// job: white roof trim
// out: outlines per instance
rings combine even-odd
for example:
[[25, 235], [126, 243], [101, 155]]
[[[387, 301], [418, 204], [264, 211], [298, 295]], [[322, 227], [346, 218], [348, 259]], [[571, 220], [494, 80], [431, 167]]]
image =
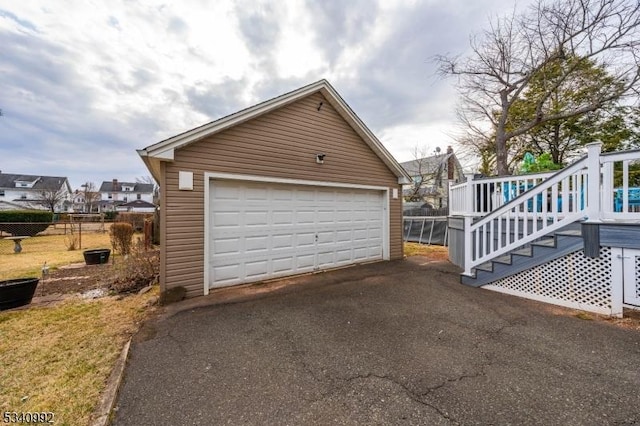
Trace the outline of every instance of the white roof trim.
[[399, 183], [406, 183], [410, 181], [410, 177], [376, 137], [350, 108], [328, 81], [324, 79], [296, 90], [261, 103], [164, 140], [137, 151], [156, 179], [159, 180], [159, 164], [153, 164], [162, 161], [172, 161], [174, 157], [174, 151], [201, 139], [229, 128], [296, 101], [313, 93], [320, 91], [336, 110], [343, 117], [378, 156], [396, 175]]

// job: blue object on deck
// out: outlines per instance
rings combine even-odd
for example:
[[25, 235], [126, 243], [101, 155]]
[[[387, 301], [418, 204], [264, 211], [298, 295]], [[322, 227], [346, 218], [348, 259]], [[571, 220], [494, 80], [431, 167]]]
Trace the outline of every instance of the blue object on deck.
[[[640, 187], [628, 187], [628, 207], [636, 207], [640, 206]], [[623, 212], [623, 198], [624, 188], [617, 188], [614, 192], [614, 212]]]
[[[506, 203], [527, 191], [537, 186], [531, 183], [527, 184], [526, 189], [523, 183], [518, 185], [505, 182], [502, 185], [503, 191], [504, 203]], [[536, 197], [536, 212], [542, 212], [543, 194], [538, 194]], [[580, 188], [580, 195], [579, 199], [580, 209], [584, 209], [585, 204], [584, 187]], [[561, 194], [558, 194], [557, 203], [557, 211], [562, 213], [562, 199]], [[532, 212], [534, 211], [533, 198], [527, 202], [527, 211]], [[547, 200], [547, 212], [551, 212], [550, 200]], [[570, 206], [573, 199], [573, 194], [569, 193], [569, 200]], [[638, 193], [638, 205], [640, 205], [640, 192]]]

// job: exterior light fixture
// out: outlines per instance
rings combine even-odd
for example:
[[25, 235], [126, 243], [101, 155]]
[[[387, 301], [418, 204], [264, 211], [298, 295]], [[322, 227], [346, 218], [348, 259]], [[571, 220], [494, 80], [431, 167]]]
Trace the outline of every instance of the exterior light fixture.
[[324, 159], [326, 155], [327, 154], [321, 153], [316, 155], [316, 163], [321, 164], [325, 163], [324, 162]]

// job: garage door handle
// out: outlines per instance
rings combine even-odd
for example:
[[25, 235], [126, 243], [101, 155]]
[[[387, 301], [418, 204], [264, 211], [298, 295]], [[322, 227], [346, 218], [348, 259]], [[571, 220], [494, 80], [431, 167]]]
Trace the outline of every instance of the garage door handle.
[[619, 259], [629, 259], [630, 257], [631, 256], [627, 256], [617, 255], [616, 257]]

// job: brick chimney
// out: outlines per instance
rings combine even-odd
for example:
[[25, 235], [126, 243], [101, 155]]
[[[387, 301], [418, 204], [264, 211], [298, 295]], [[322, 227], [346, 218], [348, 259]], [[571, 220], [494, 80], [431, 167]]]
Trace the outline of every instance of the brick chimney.
[[455, 159], [453, 154], [453, 150], [451, 146], [447, 146], [447, 156], [448, 154], [447, 163], [447, 178], [449, 181], [453, 181], [454, 179]]
[[112, 184], [112, 191], [114, 191], [115, 192], [120, 190], [117, 179], [113, 179]]

